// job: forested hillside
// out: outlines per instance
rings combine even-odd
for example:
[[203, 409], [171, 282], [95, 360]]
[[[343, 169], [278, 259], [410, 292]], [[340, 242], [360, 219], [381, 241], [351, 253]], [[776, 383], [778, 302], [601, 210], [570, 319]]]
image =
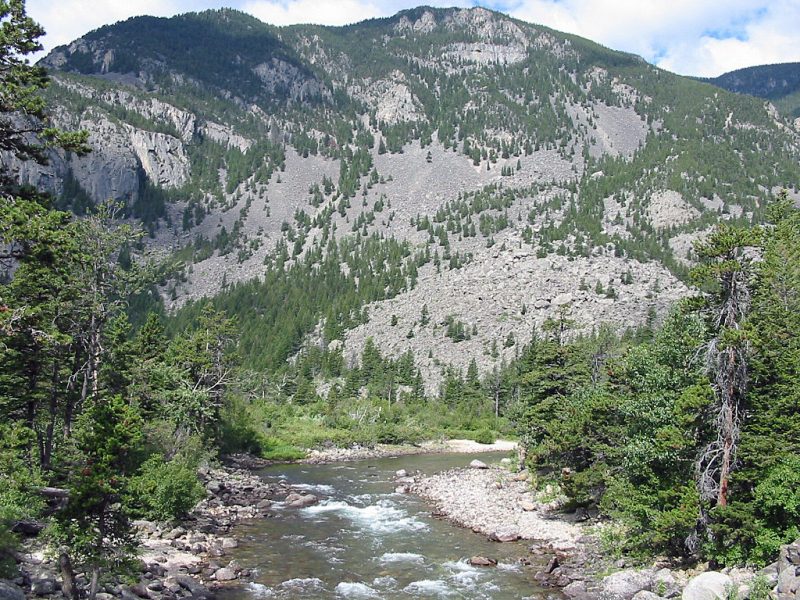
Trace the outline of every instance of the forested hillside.
[[768, 99], [785, 115], [792, 119], [800, 118], [800, 63], [784, 63], [751, 67], [725, 73], [715, 78], [707, 79], [708, 82], [730, 91]]
[[[171, 314], [208, 296], [240, 321], [244, 365], [278, 371], [304, 346], [341, 346], [349, 364], [362, 353], [369, 338], [392, 359], [413, 352], [428, 392], [436, 394], [450, 366], [465, 373], [474, 359], [482, 376], [515, 358], [509, 335], [525, 343], [531, 332], [567, 304], [584, 334], [606, 322], [621, 331], [664, 316], [673, 302], [687, 293], [687, 276], [694, 258], [692, 243], [720, 221], [742, 224], [761, 222], [766, 202], [783, 186], [794, 187], [798, 177], [798, 132], [761, 101], [657, 70], [639, 58], [483, 9], [420, 9], [344, 27], [271, 27], [235, 10], [210, 11], [167, 19], [141, 17], [102, 28], [52, 52], [43, 62], [53, 77], [47, 96], [60, 126], [87, 129], [95, 151], [85, 157], [54, 155], [47, 169], [12, 164], [26, 180], [57, 194], [59, 206], [80, 214], [109, 197], [122, 201], [124, 215], [144, 224], [149, 235], [128, 250], [133, 258], [162, 258], [159, 284], [138, 297], [132, 320], [137, 325], [149, 307]], [[173, 327], [180, 330], [200, 312], [200, 304], [178, 313]], [[273, 299], [290, 296], [297, 311], [277, 313]], [[318, 296], [304, 291], [322, 285], [327, 290]], [[423, 305], [430, 317], [419, 322]]]

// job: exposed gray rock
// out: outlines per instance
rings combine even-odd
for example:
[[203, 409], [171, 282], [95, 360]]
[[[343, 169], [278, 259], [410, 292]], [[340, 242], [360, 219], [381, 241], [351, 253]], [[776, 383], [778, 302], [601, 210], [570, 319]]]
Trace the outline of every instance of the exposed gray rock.
[[56, 582], [54, 578], [47, 577], [43, 578], [36, 578], [31, 580], [31, 593], [38, 596], [45, 596], [54, 593], [56, 589]]
[[682, 594], [682, 600], [726, 600], [729, 588], [733, 585], [733, 581], [729, 576], [722, 573], [710, 571], [698, 575], [690, 579]]
[[485, 463], [477, 459], [473, 459], [469, 464], [470, 468], [475, 469], [487, 469], [488, 465]]
[[218, 581], [230, 581], [236, 579], [236, 573], [233, 569], [229, 568], [222, 568], [217, 570], [215, 574], [215, 579]]
[[602, 600], [630, 600], [640, 591], [647, 590], [652, 586], [654, 579], [654, 572], [650, 569], [645, 569], [641, 570], [625, 570], [609, 575], [602, 580], [601, 587], [601, 596]]
[[21, 588], [12, 582], [5, 580], [0, 580], [0, 600], [25, 600], [25, 596]]
[[475, 566], [497, 566], [497, 560], [481, 556], [473, 556], [468, 561], [470, 565]]
[[304, 494], [292, 493], [287, 496], [285, 501], [287, 506], [291, 508], [304, 508], [316, 504], [319, 500], [319, 498], [313, 494]]

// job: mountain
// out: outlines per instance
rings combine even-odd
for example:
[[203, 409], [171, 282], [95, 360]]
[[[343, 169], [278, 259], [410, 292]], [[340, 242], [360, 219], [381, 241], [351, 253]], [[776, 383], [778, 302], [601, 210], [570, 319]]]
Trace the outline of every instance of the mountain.
[[178, 328], [197, 314], [196, 300], [206, 296], [239, 317], [242, 350], [250, 367], [276, 369], [303, 346], [340, 347], [349, 360], [357, 360], [371, 337], [386, 354], [413, 353], [431, 390], [450, 366], [464, 370], [473, 358], [485, 373], [509, 359], [545, 320], [567, 316], [585, 333], [605, 322], [620, 329], [650, 322], [686, 293], [692, 243], [719, 221], [759, 222], [777, 189], [796, 185], [800, 171], [800, 137], [796, 126], [762, 101], [657, 69], [640, 58], [482, 8], [440, 9], [422, 7], [344, 27], [298, 26], [276, 28], [230, 8], [165, 18], [139, 17], [92, 32], [42, 59], [54, 79], [47, 95], [59, 126], [88, 129], [94, 149], [86, 158], [54, 153], [47, 168], [13, 164], [25, 180], [54, 192], [60, 204], [80, 214], [108, 197], [123, 201], [127, 217], [143, 222], [150, 236], [133, 254], [162, 258], [166, 267], [157, 294]]
[[730, 91], [767, 99], [774, 103], [781, 113], [793, 119], [800, 119], [800, 62], [754, 66], [728, 72], [714, 78], [706, 79], [707, 82]]

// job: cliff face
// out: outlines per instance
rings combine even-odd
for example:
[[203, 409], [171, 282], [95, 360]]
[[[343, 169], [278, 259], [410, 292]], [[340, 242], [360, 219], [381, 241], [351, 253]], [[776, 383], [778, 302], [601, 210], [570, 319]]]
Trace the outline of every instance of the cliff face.
[[[213, 11], [167, 19], [137, 18], [93, 32], [43, 59], [54, 79], [49, 94], [57, 125], [88, 130], [94, 151], [84, 158], [54, 154], [48, 168], [14, 164], [23, 179], [53, 192], [68, 206], [79, 192], [95, 202], [121, 198], [150, 231], [146, 251], [164, 256], [179, 248], [183, 273], [160, 288], [169, 310], [260, 275], [277, 258], [289, 265], [328, 251], [331, 238], [362, 244], [371, 239], [399, 241], [421, 257], [399, 292], [387, 282], [388, 297], [366, 307], [364, 323], [332, 340], [309, 330], [310, 340], [345, 345], [347, 355], [357, 355], [369, 336], [394, 355], [410, 348], [425, 359], [426, 380], [434, 385], [447, 365], [464, 366], [477, 357], [485, 370], [510, 358], [536, 325], [568, 309], [584, 332], [606, 321], [617, 327], [633, 326], [661, 312], [688, 290], [682, 281], [692, 260], [691, 243], [721, 219], [759, 220], [773, 191], [800, 180], [800, 137], [791, 124], [765, 103], [660, 71], [636, 57], [483, 9], [421, 9], [341, 28], [306, 26], [273, 28], [234, 10]], [[447, 335], [455, 322], [469, 330], [469, 338]], [[427, 305], [429, 324], [418, 322], [422, 305]]]

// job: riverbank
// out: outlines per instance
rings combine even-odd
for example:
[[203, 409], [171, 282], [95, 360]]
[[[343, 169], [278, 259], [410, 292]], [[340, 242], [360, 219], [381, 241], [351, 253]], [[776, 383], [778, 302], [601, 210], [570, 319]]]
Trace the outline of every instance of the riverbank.
[[456, 524], [493, 538], [510, 541], [519, 539], [543, 541], [555, 551], [575, 551], [579, 546], [579, 539], [585, 535], [584, 528], [573, 519], [554, 514], [553, 510], [558, 503], [542, 503], [532, 492], [525, 473], [519, 474], [500, 467], [480, 467], [480, 461], [475, 461], [476, 468], [454, 469], [423, 478], [411, 486], [411, 491], [434, 505], [437, 512]]
[[380, 444], [370, 447], [332, 448], [312, 449], [306, 458], [300, 461], [312, 464], [323, 464], [339, 462], [421, 454], [454, 453], [470, 453], [509, 452], [516, 450], [518, 444], [514, 441], [498, 440], [491, 444], [482, 444], [468, 439], [453, 439], [425, 441], [417, 445], [402, 444], [398, 445]]
[[[198, 474], [206, 490], [206, 496], [178, 525], [139, 520], [133, 523], [140, 547], [133, 584], [120, 576], [113, 576], [102, 584], [97, 600], [120, 598], [124, 600], [173, 600], [189, 597], [199, 600], [214, 598], [214, 589], [233, 581], [249, 579], [250, 573], [228, 558], [231, 551], [240, 543], [230, 532], [240, 521], [268, 517], [273, 503], [294, 492], [290, 486], [282, 484], [267, 484], [249, 470], [227, 467], [210, 469], [201, 469]], [[63, 598], [57, 561], [45, 553], [40, 539], [31, 539], [18, 557], [19, 575], [12, 583], [24, 592], [25, 597]], [[75, 579], [81, 588], [86, 585], [86, 574], [78, 572]]]
[[[248, 455], [225, 456], [224, 467], [200, 469], [198, 475], [206, 490], [205, 496], [180, 523], [167, 524], [143, 520], [133, 522], [139, 542], [138, 582], [131, 585], [116, 577], [104, 584], [97, 600], [126, 599], [172, 600], [185, 597], [212, 598], [215, 589], [239, 580], [248, 580], [251, 574], [229, 558], [230, 552], [240, 544], [231, 532], [234, 526], [243, 521], [274, 516], [273, 504], [297, 508], [316, 503], [318, 498], [282, 482], [267, 484], [254, 472], [277, 463]], [[311, 451], [307, 458], [292, 463], [322, 464], [326, 463], [419, 454], [510, 451], [516, 448], [516, 442], [500, 441], [490, 444], [479, 444], [470, 440], [427, 441], [416, 446], [404, 445], [380, 445], [370, 448], [334, 448]], [[17, 557], [20, 574], [12, 583], [22, 589], [27, 597], [62, 598], [60, 576], [56, 561], [45, 554], [41, 541], [33, 537]], [[85, 575], [79, 572], [76, 576], [79, 585], [84, 585]]]
[[[693, 568], [679, 568], [665, 560], [634, 567], [635, 562], [620, 558], [612, 558], [600, 548], [599, 531], [605, 525], [592, 521], [587, 514], [567, 514], [559, 511], [560, 502], [551, 490], [536, 491], [532, 487], [526, 473], [513, 473], [504, 465], [490, 466], [474, 460], [470, 465], [424, 477], [413, 477], [413, 483], [404, 472], [398, 472], [398, 483], [411, 483], [403, 489], [417, 495], [434, 506], [434, 514], [498, 542], [525, 540], [533, 542], [528, 549], [531, 554], [549, 556], [547, 567], [536, 573], [535, 578], [543, 584], [561, 589], [562, 593], [572, 600], [661, 600], [680, 597], [684, 600], [706, 600], [734, 597], [747, 599], [754, 584], [777, 593], [781, 586], [789, 587], [778, 574], [791, 573], [799, 585], [800, 579], [794, 573], [795, 563], [800, 564], [800, 551], [785, 546], [778, 562], [757, 573], [750, 569], [726, 569], [719, 572], [703, 570], [708, 566], [700, 565]], [[800, 595], [770, 597], [800, 599]], [[736, 590], [737, 595], [729, 596], [729, 590]], [[793, 547], [800, 548], [800, 541]]]

